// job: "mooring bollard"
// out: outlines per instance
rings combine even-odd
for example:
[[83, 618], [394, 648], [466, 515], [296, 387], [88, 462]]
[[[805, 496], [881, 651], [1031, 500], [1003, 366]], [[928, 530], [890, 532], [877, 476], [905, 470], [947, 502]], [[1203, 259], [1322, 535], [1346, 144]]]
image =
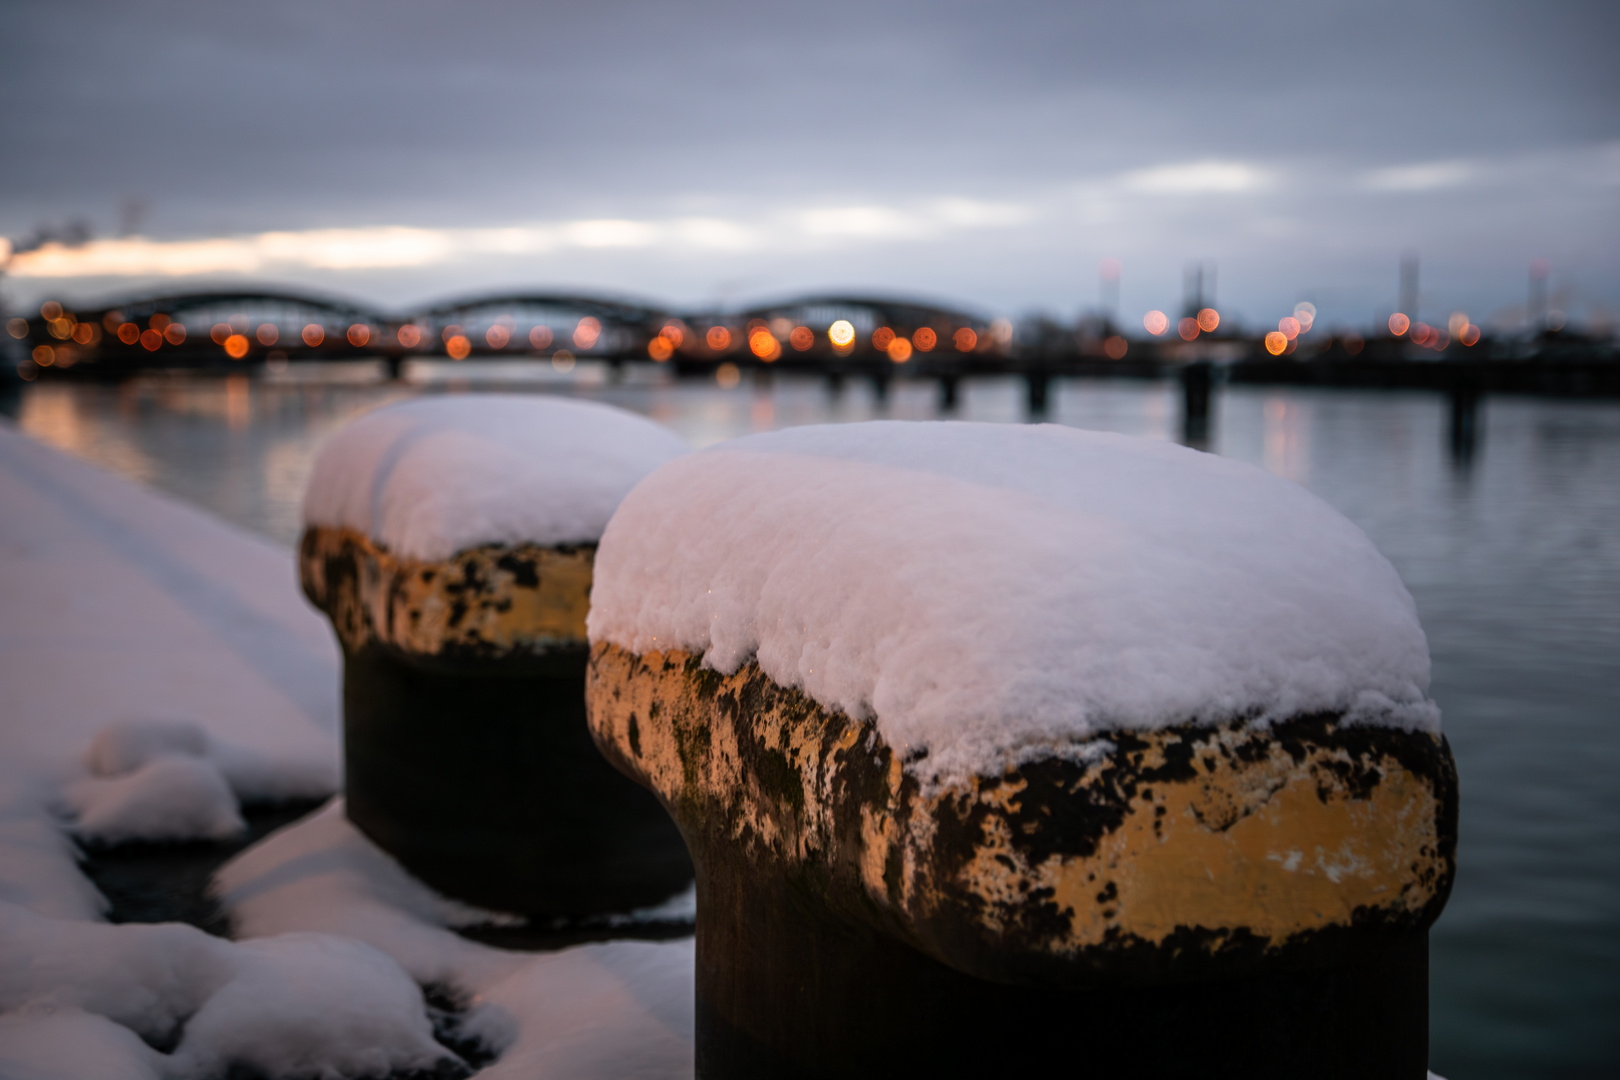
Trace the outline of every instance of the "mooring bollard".
[[1445, 905], [1454, 871], [1457, 782], [1427, 689], [1427, 646], [1400, 578], [1358, 529], [1305, 490], [1250, 467], [1169, 445], [1051, 427], [876, 423], [799, 429], [741, 439], [667, 464], [627, 497], [602, 539], [590, 619], [589, 723], [603, 752], [657, 793], [679, 823], [697, 866], [697, 1068], [701, 1077], [1013, 1074], [1053, 1064], [1098, 1077], [1424, 1078], [1427, 1047], [1427, 930]]
[[691, 865], [678, 833], [654, 798], [602, 760], [585, 725], [583, 694], [587, 649], [584, 633], [596, 540], [620, 498], [647, 472], [685, 450], [678, 437], [650, 421], [604, 406], [533, 397], [457, 395], [377, 411], [346, 427], [321, 450], [307, 496], [299, 565], [305, 594], [330, 617], [344, 653], [345, 811], [357, 826], [414, 874], [448, 895], [490, 908], [533, 915], [572, 916], [629, 910], [665, 899], [691, 882]]

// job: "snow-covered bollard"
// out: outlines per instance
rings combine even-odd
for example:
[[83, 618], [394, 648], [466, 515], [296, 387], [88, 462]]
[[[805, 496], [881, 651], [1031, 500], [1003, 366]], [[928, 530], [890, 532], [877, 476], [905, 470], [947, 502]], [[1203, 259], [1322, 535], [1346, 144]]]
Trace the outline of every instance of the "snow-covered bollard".
[[678, 833], [654, 798], [605, 762], [592, 743], [584, 720], [585, 625], [596, 540], [622, 497], [643, 475], [686, 450], [678, 436], [647, 420], [606, 406], [539, 397], [469, 395], [422, 400], [372, 413], [343, 429], [320, 452], [306, 498], [300, 566], [304, 591], [331, 619], [343, 650], [346, 812], [357, 826], [419, 877], [448, 895], [498, 910], [557, 916], [619, 911], [656, 903], [688, 885], [692, 870]]
[[697, 1069], [703, 1077], [1011, 1074], [1056, 1061], [1092, 1077], [1425, 1077], [1428, 934], [1453, 881], [1457, 790], [1453, 764], [1426, 691], [1430, 661], [1412, 601], [1393, 569], [1358, 528], [1304, 489], [1251, 467], [1175, 446], [1050, 427], [879, 423], [796, 429], [737, 440], [666, 464], [628, 495], [601, 540], [590, 616], [589, 723], [604, 752], [657, 793], [679, 822], [697, 867]]

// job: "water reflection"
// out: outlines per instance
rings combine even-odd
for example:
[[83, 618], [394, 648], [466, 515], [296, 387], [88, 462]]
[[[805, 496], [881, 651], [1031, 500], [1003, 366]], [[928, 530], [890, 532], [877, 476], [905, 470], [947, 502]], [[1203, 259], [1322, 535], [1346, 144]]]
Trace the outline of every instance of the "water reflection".
[[[1209, 448], [1306, 485], [1360, 524], [1397, 566], [1416, 599], [1434, 655], [1433, 694], [1442, 707], [1463, 782], [1461, 868], [1453, 900], [1433, 936], [1433, 1066], [1453, 1079], [1614, 1075], [1620, 1051], [1620, 800], [1620, 744], [1615, 673], [1620, 637], [1620, 406], [1573, 401], [1487, 398], [1476, 402], [1475, 444], [1463, 470], [1453, 448], [1451, 403], [1441, 395], [1219, 387], [1210, 402]], [[522, 382], [516, 364], [443, 363], [413, 369], [403, 385], [353, 367], [268, 381], [152, 377], [116, 387], [33, 383], [23, 393], [18, 424], [45, 442], [188, 499], [289, 546], [297, 540], [299, 503], [317, 447], [335, 429], [366, 410], [412, 395], [503, 386], [607, 401], [652, 416], [700, 446], [757, 430], [882, 417], [925, 420], [943, 415], [938, 385], [904, 380], [888, 383], [886, 399], [869, 379], [850, 379], [837, 393], [823, 381], [781, 376], [732, 388], [634, 373], [616, 384], [601, 365], [582, 360], [567, 381], [542, 362]], [[1053, 382], [1048, 415], [1056, 423], [1167, 440], [1181, 436], [1182, 386], [1171, 383], [1091, 383]], [[953, 415], [973, 420], [1020, 423], [1025, 417], [1025, 386], [1011, 379], [961, 382]]]

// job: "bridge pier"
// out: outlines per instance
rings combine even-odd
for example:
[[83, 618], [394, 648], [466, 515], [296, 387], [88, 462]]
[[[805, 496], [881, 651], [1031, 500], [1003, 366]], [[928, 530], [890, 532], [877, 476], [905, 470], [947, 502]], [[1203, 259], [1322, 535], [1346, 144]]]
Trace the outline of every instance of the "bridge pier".
[[1478, 435], [1478, 408], [1482, 392], [1480, 371], [1477, 364], [1458, 363], [1450, 373], [1448, 390], [1449, 410], [1448, 440], [1453, 463], [1465, 468], [1471, 463], [1477, 449]]
[[939, 392], [939, 411], [943, 413], [953, 412], [957, 409], [959, 402], [959, 390], [960, 376], [954, 373], [948, 373], [940, 377]]
[[1213, 378], [1213, 367], [1210, 362], [1200, 360], [1185, 365], [1180, 372], [1180, 380], [1183, 391], [1183, 442], [1187, 445], [1201, 448], [1207, 445], [1209, 429], [1209, 408]]
[[877, 405], [882, 408], [887, 405], [892, 377], [888, 371], [881, 368], [872, 375], [874, 399]]
[[1026, 401], [1028, 415], [1033, 418], [1044, 417], [1048, 411], [1050, 375], [1044, 368], [1032, 368], [1026, 374], [1026, 386], [1027, 394]]
[[404, 359], [403, 355], [388, 355], [383, 358], [386, 365], [388, 380], [397, 381], [401, 379]]

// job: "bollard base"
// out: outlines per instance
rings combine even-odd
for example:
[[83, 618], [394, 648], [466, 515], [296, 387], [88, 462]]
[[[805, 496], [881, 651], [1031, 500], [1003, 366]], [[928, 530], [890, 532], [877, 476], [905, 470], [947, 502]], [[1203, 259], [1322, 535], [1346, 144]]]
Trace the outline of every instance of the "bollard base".
[[626, 911], [655, 904], [684, 889], [692, 880], [692, 866], [679, 832], [655, 797], [612, 767], [595, 748], [585, 721], [583, 695], [585, 652], [563, 654], [546, 670], [505, 674], [412, 664], [376, 644], [344, 657], [346, 812], [359, 829], [434, 889], [478, 906], [532, 916], [576, 916]]
[[785, 1080], [922, 1075], [1019, 1074], [1062, 1064], [1090, 1078], [1212, 1080], [1367, 1080], [1425, 1080], [1427, 1058], [1428, 959], [1426, 930], [1375, 948], [1352, 963], [1330, 968], [1276, 971], [1227, 980], [1085, 990], [1001, 985], [963, 974], [878, 931], [816, 911], [813, 899], [778, 876], [757, 869], [747, 873], [701, 873], [697, 951], [696, 1076], [709, 1080], [771, 1077]]

